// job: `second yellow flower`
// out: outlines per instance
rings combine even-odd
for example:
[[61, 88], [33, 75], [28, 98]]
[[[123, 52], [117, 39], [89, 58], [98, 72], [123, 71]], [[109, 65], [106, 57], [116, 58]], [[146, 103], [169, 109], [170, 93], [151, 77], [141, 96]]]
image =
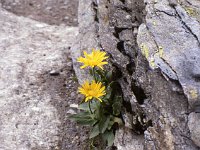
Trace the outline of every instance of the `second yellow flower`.
[[79, 92], [84, 95], [85, 95], [85, 102], [86, 102], [92, 99], [93, 98], [94, 98], [98, 99], [101, 103], [102, 101], [100, 97], [104, 96], [106, 94], [105, 90], [105, 86], [103, 86], [101, 82], [97, 82], [97, 83], [93, 80], [91, 84], [90, 85], [89, 81], [85, 81], [82, 85], [82, 87], [79, 87]]

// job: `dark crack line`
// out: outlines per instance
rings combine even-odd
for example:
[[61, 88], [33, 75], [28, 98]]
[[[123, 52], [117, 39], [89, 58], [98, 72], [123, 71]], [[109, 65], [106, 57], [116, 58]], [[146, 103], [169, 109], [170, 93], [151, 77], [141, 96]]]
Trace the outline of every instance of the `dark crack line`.
[[187, 0], [185, 1], [190, 5], [192, 5], [192, 3]]
[[[164, 63], [168, 64], [166, 65], [169, 66], [170, 69], [176, 74], [177, 80], [179, 80], [176, 72], [171, 66], [168, 62], [166, 62], [166, 60], [161, 57], [160, 57], [164, 62]], [[159, 47], [155, 39], [155, 37], [149, 29], [148, 26], [146, 26], [147, 30], [148, 30], [150, 35], [152, 36], [154, 41], [157, 48], [158, 50], [159, 48]], [[166, 15], [174, 17], [175, 15], [176, 14], [173, 15], [168, 13], [164, 11], [159, 10], [154, 8], [154, 11], [156, 15], [157, 13], [155, 12], [160, 12], [166, 14]], [[168, 75], [167, 76], [171, 79]]]
[[171, 14], [165, 11], [157, 9], [155, 9], [155, 13], [159, 12], [162, 13], [166, 14], [166, 15], [174, 17], [175, 15], [176, 14]]
[[[176, 75], [178, 81], [179, 79], [176, 72], [166, 60], [161, 57], [160, 57], [164, 62], [165, 63], [168, 65], [166, 66], [170, 66], [169, 67]], [[171, 79], [172, 79], [172, 78], [168, 77]], [[168, 75], [167, 74], [167, 76], [168, 76]], [[173, 79], [173, 80], [174, 80], [175, 79]]]
[[[179, 80], [179, 79], [176, 72], [166, 60], [161, 57], [160, 57], [164, 62], [165, 63], [166, 63], [168, 67], [169, 65], [169, 67], [176, 75], [178, 82]], [[158, 50], [159, 48], [159, 47], [155, 39], [155, 37], [149, 29], [148, 26], [146, 26], [149, 33], [153, 38], [155, 44], [157, 48]], [[173, 79], [171, 78], [170, 78], [171, 77], [166, 74], [170, 79]]]
[[[187, 30], [189, 31], [194, 37], [198, 41], [198, 44], [200, 48], [200, 42], [198, 36], [195, 33], [194, 34], [190, 27], [186, 24], [187, 23], [182, 20], [182, 17], [179, 14], [175, 7], [174, 8], [176, 12], [176, 13], [181, 22], [184, 25], [184, 27], [186, 27]], [[185, 29], [185, 28], [184, 28]], [[186, 32], [187, 32], [187, 31]]]

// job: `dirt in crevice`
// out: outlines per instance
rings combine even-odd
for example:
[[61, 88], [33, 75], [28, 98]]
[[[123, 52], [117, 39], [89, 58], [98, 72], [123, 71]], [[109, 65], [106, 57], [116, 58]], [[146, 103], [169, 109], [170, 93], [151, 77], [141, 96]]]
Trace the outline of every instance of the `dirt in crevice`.
[[55, 70], [55, 74], [51, 74], [48, 72], [40, 77], [43, 82], [44, 91], [48, 91], [49, 95], [51, 95], [51, 101], [50, 103], [57, 109], [59, 117], [60, 122], [61, 120], [60, 128], [59, 126], [60, 130], [59, 136], [60, 138], [57, 146], [52, 148], [52, 150], [58, 149], [59, 150], [83, 150], [88, 148], [88, 134], [89, 130], [85, 127], [81, 126], [74, 122], [69, 119], [68, 117], [72, 112], [76, 113], [77, 110], [70, 107], [71, 104], [79, 104], [82, 99], [81, 95], [79, 95], [77, 91], [78, 85], [78, 83], [74, 72], [72, 66], [70, 55], [71, 54], [67, 53], [65, 54], [66, 58], [65, 60], [66, 60], [63, 64], [62, 68]]

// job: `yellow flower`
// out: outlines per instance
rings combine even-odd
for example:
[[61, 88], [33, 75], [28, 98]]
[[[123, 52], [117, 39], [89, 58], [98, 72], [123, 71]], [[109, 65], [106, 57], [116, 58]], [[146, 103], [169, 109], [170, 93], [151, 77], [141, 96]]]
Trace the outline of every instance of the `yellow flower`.
[[96, 66], [102, 69], [103, 71], [103, 65], [108, 64], [109, 63], [105, 61], [103, 61], [109, 57], [105, 55], [107, 54], [106, 53], [102, 51], [93, 49], [92, 51], [93, 52], [89, 54], [85, 51], [82, 53], [84, 53], [84, 57], [80, 57], [78, 58], [78, 62], [84, 63], [83, 64], [83, 66], [81, 66], [81, 70], [82, 69], [86, 67], [92, 67], [92, 68]]
[[84, 95], [85, 95], [86, 99], [85, 97], [85, 102], [89, 101], [90, 99], [95, 98], [99, 100], [101, 102], [103, 101], [99, 98], [102, 96], [106, 94], [105, 91], [105, 86], [103, 86], [101, 82], [97, 82], [97, 83], [93, 80], [90, 85], [89, 81], [85, 81], [81, 86], [80, 88], [79, 86], [79, 92]]

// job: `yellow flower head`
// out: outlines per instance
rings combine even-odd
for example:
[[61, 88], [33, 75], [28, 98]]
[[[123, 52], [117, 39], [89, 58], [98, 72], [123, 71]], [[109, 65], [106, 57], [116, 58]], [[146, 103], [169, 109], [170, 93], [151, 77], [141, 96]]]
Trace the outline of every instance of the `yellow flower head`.
[[105, 61], [103, 61], [109, 57], [105, 55], [107, 54], [106, 53], [102, 51], [93, 49], [92, 51], [93, 52], [89, 54], [85, 51], [82, 53], [84, 53], [84, 57], [80, 57], [78, 58], [78, 62], [84, 63], [83, 64], [83, 66], [81, 66], [81, 70], [82, 69], [86, 67], [90, 67], [92, 68], [96, 66], [102, 69], [103, 71], [103, 65], [108, 64], [109, 63]]
[[85, 95], [86, 99], [85, 97], [85, 102], [89, 101], [90, 99], [95, 98], [99, 100], [101, 102], [103, 101], [99, 98], [102, 96], [106, 94], [105, 91], [105, 86], [103, 86], [101, 82], [97, 82], [97, 83], [93, 80], [91, 83], [91, 84], [87, 81], [84, 82], [81, 86], [80, 88], [79, 86], [79, 92], [84, 95]]

